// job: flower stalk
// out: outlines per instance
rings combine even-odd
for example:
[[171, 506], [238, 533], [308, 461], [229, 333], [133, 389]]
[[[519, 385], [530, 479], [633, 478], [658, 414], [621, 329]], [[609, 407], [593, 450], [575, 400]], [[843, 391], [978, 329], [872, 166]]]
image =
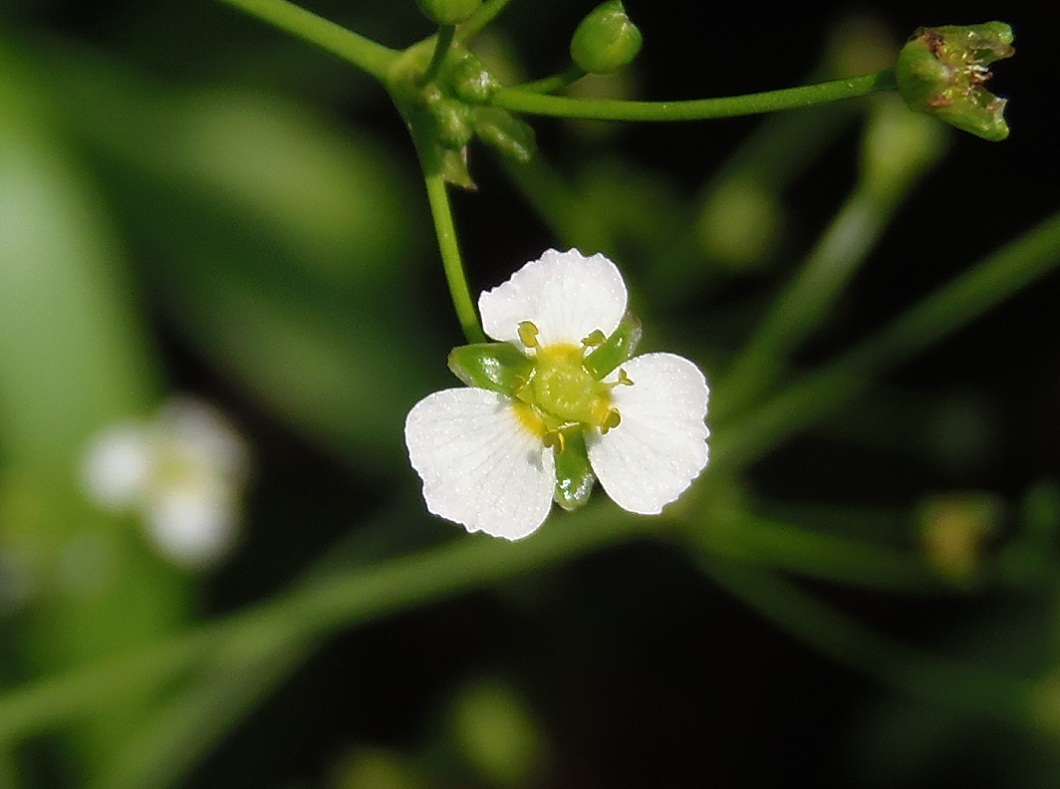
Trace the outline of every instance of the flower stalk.
[[636, 101], [576, 98], [548, 95], [524, 88], [500, 88], [490, 100], [495, 107], [526, 114], [589, 120], [664, 122], [702, 120], [735, 117], [808, 107], [870, 95], [882, 91], [892, 90], [896, 87], [894, 69], [887, 69], [869, 75], [799, 87], [728, 97], [674, 101]]
[[391, 65], [399, 53], [285, 0], [219, 0], [285, 32], [319, 47], [339, 57], [379, 80], [383, 81]]
[[447, 283], [458, 320], [468, 341], [472, 343], [484, 342], [486, 338], [478, 319], [471, 296], [458, 243], [444, 174], [439, 169], [425, 174], [425, 185]]

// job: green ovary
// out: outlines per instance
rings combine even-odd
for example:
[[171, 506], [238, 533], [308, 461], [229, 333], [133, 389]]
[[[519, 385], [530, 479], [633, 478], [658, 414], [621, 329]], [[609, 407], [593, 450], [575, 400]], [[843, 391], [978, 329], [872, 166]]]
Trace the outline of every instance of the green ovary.
[[594, 379], [583, 365], [584, 348], [571, 345], [557, 345], [537, 348], [536, 369], [530, 384], [534, 405], [543, 412], [563, 422], [578, 422], [594, 428], [601, 428], [607, 421], [611, 408], [610, 387]]

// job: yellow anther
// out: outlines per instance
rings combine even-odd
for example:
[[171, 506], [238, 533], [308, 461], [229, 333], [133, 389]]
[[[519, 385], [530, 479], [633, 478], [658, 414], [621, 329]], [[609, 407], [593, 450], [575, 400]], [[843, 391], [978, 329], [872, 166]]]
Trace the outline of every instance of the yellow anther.
[[616, 409], [610, 409], [601, 426], [601, 433], [606, 434], [609, 430], [618, 427], [621, 421], [620, 412]]
[[539, 331], [535, 324], [529, 321], [522, 321], [518, 327], [518, 336], [523, 345], [528, 348], [537, 348], [539, 344], [538, 339]]
[[597, 328], [581, 341], [581, 343], [584, 347], [589, 348], [597, 347], [601, 345], [606, 341], [606, 337], [602, 331]]
[[554, 430], [545, 434], [543, 441], [546, 447], [550, 447], [554, 448], [556, 452], [562, 454], [564, 450], [565, 442], [564, 434], [558, 430]]
[[624, 369], [619, 369], [618, 379], [615, 385], [625, 385], [632, 386], [634, 383], [629, 377]]
[[517, 375], [512, 377], [511, 384], [511, 393], [518, 399], [528, 403], [533, 403], [533, 398], [529, 386], [529, 380], [526, 376]]

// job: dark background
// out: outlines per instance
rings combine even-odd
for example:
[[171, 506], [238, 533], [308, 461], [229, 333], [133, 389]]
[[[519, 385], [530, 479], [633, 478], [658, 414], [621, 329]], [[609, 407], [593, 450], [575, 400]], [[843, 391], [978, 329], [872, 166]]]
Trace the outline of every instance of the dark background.
[[[414, 752], [429, 749], [434, 721], [457, 683], [473, 676], [499, 674], [522, 690], [550, 736], [552, 757], [547, 785], [559, 787], [947, 786], [977, 787], [1055, 785], [1051, 749], [982, 721], [946, 727], [947, 714], [833, 662], [785, 635], [701, 576], [677, 549], [640, 542], [588, 557], [497, 592], [475, 593], [336, 636], [241, 725], [198, 770], [190, 786], [306, 786], [324, 782], [338, 759], [357, 745], [374, 744]], [[1009, 98], [1010, 139], [998, 145], [955, 133], [950, 154], [902, 210], [845, 297], [841, 320], [807, 349], [801, 361], [810, 366], [865, 334], [1060, 206], [1055, 80], [1060, 8], [1056, 3], [732, 4], [629, 0], [626, 7], [645, 35], [637, 72], [644, 98], [694, 98], [794, 85], [812, 71], [837, 21], [850, 14], [872, 14], [899, 40], [920, 25], [1007, 20], [1015, 30], [1017, 57], [996, 66], [992, 90]], [[990, 452], [964, 466], [891, 458], [818, 437], [798, 439], [751, 470], [749, 483], [766, 496], [888, 507], [906, 507], [926, 491], [956, 488], [987, 489], [1012, 498], [1060, 470], [1060, 325], [1056, 312], [1060, 282], [1054, 274], [891, 375], [889, 383], [919, 391], [967, 392], [988, 413]], [[416, 187], [412, 148], [384, 93], [350, 69], [217, 3], [53, 2], [8, 1], [0, 19], [27, 41], [71, 40], [106, 52], [152, 78], [177, 87], [232, 82], [297, 96], [389, 141]], [[409, 480], [357, 483], [331, 456], [266, 414], [179, 332], [162, 310], [152, 316], [173, 386], [209, 396], [231, 410], [259, 449], [259, 475], [248, 518], [258, 524], [234, 560], [204, 585], [204, 609], [215, 614], [235, 609], [277, 590], [342, 536], [353, 515], [371, 512]], [[559, 165], [586, 157], [620, 155], [669, 180], [679, 194], [691, 196], [759, 122], [754, 118], [705, 123], [630, 126], [588, 143], [554, 120], [535, 121], [542, 150]], [[894, 636], [940, 651], [1013, 616], [1037, 628], [1021, 602], [986, 590], [953, 599], [913, 599], [824, 584], [806, 588]], [[473, 161], [480, 191], [454, 198], [473, 289], [490, 286], [555, 240], [487, 155]], [[532, 76], [562, 69], [568, 35], [592, 3], [515, 1], [497, 23]], [[852, 131], [794, 187], [795, 249], [805, 249], [847, 191], [855, 173], [856, 132]], [[401, 47], [431, 32], [410, 2], [318, 2], [306, 6], [391, 46]], [[692, 293], [677, 312], [707, 321], [717, 305], [770, 293], [779, 279], [738, 277], [700, 307]], [[910, 769], [879, 770], [887, 744], [915, 751], [906, 739], [879, 734], [888, 721], [894, 730], [944, 732]], [[440, 348], [460, 341], [443, 298], [437, 298]]]

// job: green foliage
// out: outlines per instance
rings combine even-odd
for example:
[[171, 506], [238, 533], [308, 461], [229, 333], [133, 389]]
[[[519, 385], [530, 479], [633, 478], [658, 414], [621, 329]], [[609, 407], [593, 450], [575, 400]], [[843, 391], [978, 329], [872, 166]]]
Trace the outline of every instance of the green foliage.
[[[422, 3], [434, 21], [461, 27], [416, 43], [424, 19], [383, 0], [319, 5], [323, 14], [405, 50], [396, 50], [278, 0], [226, 0], [214, 5], [102, 4], [83, 31], [57, 5], [21, 1], [0, 9], [0, 680], [0, 783], [14, 787], [304, 784], [327, 773], [337, 786], [407, 787], [689, 784], [749, 747], [743, 766], [765, 764], [776, 740], [759, 723], [788, 716], [847, 729], [806, 758], [851, 785], [1042, 786], [1060, 764], [1056, 634], [1060, 499], [1055, 472], [1055, 270], [1060, 261], [1060, 214], [1045, 195], [1049, 148], [1021, 128], [986, 155], [970, 137], [950, 145], [939, 119], [993, 141], [1008, 135], [1002, 101], [985, 90], [986, 66], [1013, 53], [1006, 24], [924, 28], [885, 64], [879, 75], [791, 74], [807, 39], [732, 26], [708, 60], [724, 65], [754, 52], [780, 91], [686, 102], [642, 102], [634, 73], [621, 99], [551, 95], [582, 75], [571, 71], [522, 85], [503, 73], [547, 73], [557, 34], [548, 17], [560, 4], [532, 4], [497, 19], [509, 2]], [[423, 510], [401, 442], [403, 419], [416, 399], [450, 383], [442, 359], [464, 383], [511, 394], [532, 365], [514, 346], [459, 338], [476, 329], [473, 289], [500, 280], [545, 244], [603, 251], [622, 264], [636, 312], [583, 361], [596, 382], [619, 369], [639, 345], [678, 348], [709, 372], [711, 464], [702, 480], [659, 518], [640, 518], [588, 499], [594, 480], [579, 431], [554, 436], [559, 512], [532, 538], [514, 545], [461, 534]], [[80, 473], [92, 437], [187, 390], [215, 401], [257, 449], [241, 546], [214, 575], [177, 569], [152, 550], [138, 523], [92, 504]], [[582, 71], [613, 71], [636, 57], [641, 37], [618, 3], [604, 3], [577, 28], [570, 53]], [[568, 119], [629, 117], [649, 121], [754, 113], [800, 107], [753, 128], [734, 125], [587, 138]], [[704, 84], [702, 62], [671, 88], [676, 96]], [[897, 86], [913, 115], [892, 95], [827, 104]], [[653, 45], [651, 57], [679, 58], [687, 44]], [[688, 633], [725, 633], [704, 650]], [[452, 206], [444, 182], [469, 188]], [[506, 51], [510, 69], [495, 66], [490, 49]], [[245, 10], [294, 39], [230, 11]], [[1006, 189], [1005, 206], [978, 199]]]

